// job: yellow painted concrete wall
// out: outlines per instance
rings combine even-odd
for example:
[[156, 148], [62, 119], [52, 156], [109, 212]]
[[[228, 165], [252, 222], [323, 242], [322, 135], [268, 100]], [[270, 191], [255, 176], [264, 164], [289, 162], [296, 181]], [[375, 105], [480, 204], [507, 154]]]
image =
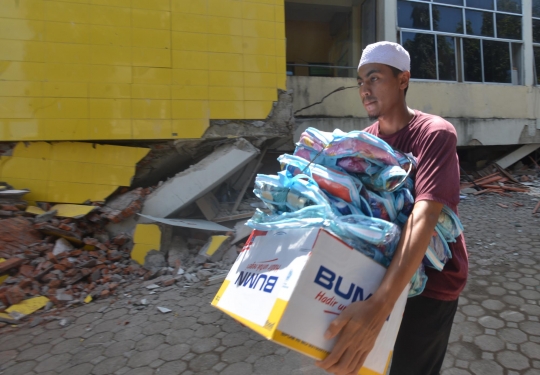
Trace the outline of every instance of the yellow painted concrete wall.
[[211, 119], [265, 119], [277, 97], [277, 89], [286, 86], [285, 36], [283, 0], [0, 0], [0, 141], [61, 140], [112, 140], [198, 138], [202, 136]]
[[88, 200], [93, 201], [103, 201], [115, 191], [120, 186], [129, 186], [135, 173], [135, 164], [148, 153], [149, 149], [141, 148], [105, 145], [94, 145], [90, 143], [76, 142], [31, 142], [27, 144], [21, 142], [17, 144], [10, 156], [0, 156], [0, 181], [5, 181], [17, 189], [29, 189], [30, 193], [25, 195], [25, 199], [36, 201], [71, 203], [82, 203]]

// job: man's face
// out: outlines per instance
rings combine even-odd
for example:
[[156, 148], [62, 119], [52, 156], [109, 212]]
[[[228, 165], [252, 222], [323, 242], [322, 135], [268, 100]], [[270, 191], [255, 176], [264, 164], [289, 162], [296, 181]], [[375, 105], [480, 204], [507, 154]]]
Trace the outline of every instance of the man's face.
[[389, 113], [395, 107], [402, 104], [404, 99], [401, 90], [403, 80], [402, 73], [396, 77], [390, 67], [384, 64], [372, 63], [361, 66], [358, 71], [358, 80], [360, 97], [370, 119], [374, 120]]

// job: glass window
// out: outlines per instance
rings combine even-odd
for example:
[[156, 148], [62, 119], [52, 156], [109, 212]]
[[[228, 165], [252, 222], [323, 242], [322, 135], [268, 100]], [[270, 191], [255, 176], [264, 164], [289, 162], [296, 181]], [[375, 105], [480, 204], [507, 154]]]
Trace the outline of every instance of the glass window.
[[534, 60], [536, 73], [536, 77], [537, 85], [540, 85], [540, 47], [536, 46], [533, 48], [534, 54]]
[[433, 2], [440, 3], [448, 4], [453, 5], [463, 6], [463, 0], [433, 0]]
[[403, 32], [402, 35], [402, 44], [409, 53], [411, 57], [411, 77], [419, 79], [437, 79], [435, 48], [435, 35], [419, 33]]
[[533, 42], [536, 43], [540, 43], [540, 20], [534, 19], [533, 20]]
[[494, 8], [493, 0], [466, 0], [466, 5], [467, 7], [478, 8], [484, 9], [493, 10]]
[[464, 63], [464, 80], [471, 82], [482, 82], [481, 52], [480, 39], [471, 39], [465, 38], [462, 40], [463, 44], [463, 54], [462, 52]]
[[465, 10], [466, 24], [466, 33], [470, 35], [487, 36], [492, 37], [494, 36], [493, 19], [493, 12], [487, 12], [471, 10]]
[[533, 17], [539, 17], [540, 19], [540, 0], [532, 0], [532, 13]]
[[430, 28], [430, 19], [429, 4], [416, 3], [405, 1], [398, 1], [398, 24], [400, 27], [409, 28], [429, 30]]
[[510, 54], [509, 43], [490, 40], [483, 40], [484, 68], [484, 78], [485, 82], [507, 83], [511, 83], [511, 73]]
[[498, 38], [515, 39], [522, 40], [522, 33], [521, 16], [516, 16], [497, 13], [496, 16], [496, 22], [497, 36]]
[[433, 25], [433, 30], [452, 33], [463, 33], [463, 14], [461, 8], [448, 7], [444, 6], [433, 5], [432, 9]]
[[497, 11], [522, 14], [521, 7], [521, 0], [497, 0]]
[[437, 51], [439, 76], [439, 80], [456, 81], [457, 76], [456, 71], [455, 38], [451, 37], [442, 36], [438, 35], [437, 38]]

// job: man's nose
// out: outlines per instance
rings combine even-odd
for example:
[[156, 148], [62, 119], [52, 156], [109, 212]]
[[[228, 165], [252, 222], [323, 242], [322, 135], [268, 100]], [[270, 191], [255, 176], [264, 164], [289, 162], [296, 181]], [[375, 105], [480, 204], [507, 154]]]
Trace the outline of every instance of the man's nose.
[[360, 95], [362, 98], [363, 99], [368, 96], [369, 96], [370, 92], [369, 87], [364, 83], [359, 87], [360, 93]]

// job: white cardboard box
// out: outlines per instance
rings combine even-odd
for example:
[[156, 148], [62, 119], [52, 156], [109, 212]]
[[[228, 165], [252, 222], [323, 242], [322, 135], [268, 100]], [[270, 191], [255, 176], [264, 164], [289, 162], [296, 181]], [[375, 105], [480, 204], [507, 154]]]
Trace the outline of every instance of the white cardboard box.
[[[368, 257], [350, 247], [328, 231], [318, 228], [270, 231], [254, 231], [211, 304], [267, 338], [316, 359], [324, 359], [334, 345], [336, 340], [325, 340], [323, 335], [329, 325], [346, 306], [355, 301], [366, 299], [375, 292], [387, 270]], [[394, 309], [385, 323], [372, 351], [367, 358], [359, 374], [366, 375], [383, 375], [387, 372], [406, 302], [409, 286], [407, 286], [396, 303]]]

